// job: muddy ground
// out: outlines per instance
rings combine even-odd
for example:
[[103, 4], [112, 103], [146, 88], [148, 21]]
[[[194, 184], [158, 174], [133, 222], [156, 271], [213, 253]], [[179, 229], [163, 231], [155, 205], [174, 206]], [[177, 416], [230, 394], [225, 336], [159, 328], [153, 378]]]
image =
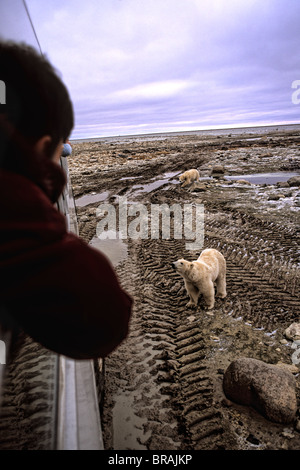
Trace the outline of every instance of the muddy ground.
[[[217, 299], [214, 310], [208, 311], [200, 300], [197, 310], [186, 307], [188, 300], [181, 277], [171, 269], [170, 263], [181, 257], [194, 261], [200, 252], [188, 250], [185, 239], [129, 239], [103, 242], [97, 246], [111, 256], [121, 283], [134, 299], [134, 308], [129, 337], [105, 361], [105, 391], [102, 420], [105, 449], [185, 450], [300, 449], [300, 434], [296, 423], [281, 425], [270, 422], [252, 409], [229, 402], [223, 394], [222, 381], [224, 372], [231, 361], [239, 357], [252, 357], [272, 364], [283, 363], [292, 365], [292, 342], [285, 338], [284, 331], [292, 323], [299, 320], [299, 212], [300, 208], [299, 187], [282, 185], [238, 183], [228, 178], [237, 174], [247, 181], [247, 174], [299, 171], [300, 141], [299, 133], [280, 129], [275, 132], [214, 135], [186, 134], [103, 139], [99, 142], [74, 144], [69, 166], [74, 195], [76, 199], [80, 236], [96, 245], [96, 228], [101, 218], [102, 202], [113, 204], [117, 214], [120, 195], [126, 197], [129, 203], [142, 202], [150, 210], [150, 204], [204, 204], [204, 246], [220, 249], [227, 261], [227, 296], [225, 300]], [[197, 168], [204, 179], [198, 187], [181, 188], [176, 175], [190, 168]], [[224, 165], [226, 179], [210, 177], [213, 165]], [[300, 374], [295, 372], [300, 407]]]

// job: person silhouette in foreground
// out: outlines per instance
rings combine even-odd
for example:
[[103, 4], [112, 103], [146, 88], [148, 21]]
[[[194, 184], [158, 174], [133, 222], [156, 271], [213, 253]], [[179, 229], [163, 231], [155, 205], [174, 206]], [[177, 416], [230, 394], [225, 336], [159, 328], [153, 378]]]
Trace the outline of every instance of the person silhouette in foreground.
[[63, 148], [73, 128], [73, 108], [67, 89], [48, 60], [27, 45], [0, 41], [0, 78], [5, 84], [5, 103], [0, 105], [0, 302], [0, 321], [8, 318], [35, 340], [52, 351], [77, 359], [90, 359], [108, 356], [128, 335], [132, 304], [132, 299], [122, 288], [110, 261], [101, 253], [67, 230], [65, 217], [57, 209], [55, 205], [66, 183], [65, 174], [59, 163]]

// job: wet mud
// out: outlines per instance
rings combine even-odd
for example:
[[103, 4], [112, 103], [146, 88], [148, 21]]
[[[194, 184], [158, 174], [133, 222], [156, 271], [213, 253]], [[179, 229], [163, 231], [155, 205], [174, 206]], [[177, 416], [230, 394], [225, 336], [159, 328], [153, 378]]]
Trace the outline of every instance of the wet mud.
[[[299, 133], [280, 130], [275, 132], [214, 135], [181, 134], [110, 139], [74, 144], [69, 166], [74, 195], [76, 199], [80, 236], [108, 254], [114, 265], [121, 283], [134, 299], [134, 307], [129, 336], [105, 361], [105, 389], [102, 418], [105, 449], [156, 450], [241, 450], [300, 449], [299, 412], [295, 422], [287, 426], [270, 422], [253, 409], [230, 402], [223, 393], [222, 382], [224, 373], [231, 361], [239, 357], [252, 357], [272, 364], [283, 363], [293, 367], [297, 384], [298, 402], [300, 407], [300, 368], [292, 363], [293, 343], [284, 337], [284, 331], [291, 323], [299, 321], [299, 213], [300, 209], [299, 186], [291, 186], [285, 182], [292, 176], [299, 173], [300, 141]], [[220, 250], [227, 260], [227, 298], [216, 300], [214, 309], [207, 311], [200, 298], [198, 308], [187, 308], [188, 298], [181, 277], [171, 269], [171, 262], [181, 257], [192, 261], [198, 257], [199, 251], [188, 250], [184, 239], [144, 238], [100, 241], [96, 238], [102, 203], [109, 203], [117, 209], [121, 196], [131, 203], [141, 203], [150, 210], [151, 204], [202, 204], [204, 208], [204, 231], [203, 248], [210, 247]], [[182, 188], [178, 180], [178, 174], [190, 168], [198, 168], [201, 179], [200, 184]], [[276, 178], [254, 184], [253, 174], [266, 174]], [[224, 173], [217, 178], [210, 176], [214, 165], [223, 165]]]

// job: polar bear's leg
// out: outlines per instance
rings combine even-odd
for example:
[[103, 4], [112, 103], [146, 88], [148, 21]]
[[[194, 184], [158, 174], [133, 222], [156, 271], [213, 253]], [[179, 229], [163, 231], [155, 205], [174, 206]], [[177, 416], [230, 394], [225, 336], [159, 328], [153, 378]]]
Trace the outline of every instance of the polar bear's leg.
[[225, 298], [227, 294], [226, 289], [226, 275], [224, 274], [220, 274], [216, 281], [217, 289], [217, 296], [221, 298]]
[[203, 292], [204, 299], [207, 307], [209, 309], [213, 309], [214, 307], [214, 286], [213, 282], [209, 282], [207, 286], [205, 288], [205, 292]]
[[188, 294], [190, 298], [190, 300], [187, 305], [188, 306], [197, 306], [199, 295], [199, 290], [191, 283], [185, 280], [185, 286]]
[[182, 185], [182, 187], [184, 187], [188, 185], [189, 184], [189, 180], [187, 179], [185, 179]]

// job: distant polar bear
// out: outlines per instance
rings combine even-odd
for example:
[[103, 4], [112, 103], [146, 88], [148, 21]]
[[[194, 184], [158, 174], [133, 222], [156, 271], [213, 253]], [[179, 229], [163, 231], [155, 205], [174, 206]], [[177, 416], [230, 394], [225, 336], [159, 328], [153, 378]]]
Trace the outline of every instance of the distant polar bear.
[[186, 171], [182, 174], [179, 177], [180, 182], [183, 182], [182, 187], [183, 187], [190, 184], [195, 181], [198, 181], [200, 177], [199, 173], [197, 169], [193, 169]]
[[208, 309], [214, 308], [215, 295], [214, 286], [214, 282], [216, 282], [217, 290], [217, 296], [224, 298], [226, 297], [226, 261], [223, 255], [217, 250], [208, 248], [202, 252], [196, 261], [191, 262], [181, 259], [173, 263], [173, 266], [176, 270], [184, 279], [185, 286], [190, 298], [187, 306], [197, 306], [199, 296], [203, 293], [204, 300]]

